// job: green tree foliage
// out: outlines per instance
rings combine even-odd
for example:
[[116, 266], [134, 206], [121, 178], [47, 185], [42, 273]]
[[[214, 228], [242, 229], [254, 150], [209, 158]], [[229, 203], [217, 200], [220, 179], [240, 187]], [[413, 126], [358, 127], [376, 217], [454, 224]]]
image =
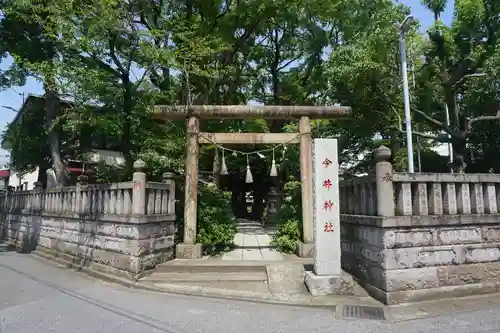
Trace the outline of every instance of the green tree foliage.
[[[99, 134], [114, 138], [127, 163], [120, 171], [102, 167], [98, 177], [102, 182], [130, 178], [132, 161], [140, 157], [148, 163], [150, 179], [159, 180], [165, 170], [184, 174], [185, 121], [154, 122], [150, 117], [154, 105], [225, 104], [246, 104], [250, 102], [291, 105], [349, 105], [353, 108], [352, 120], [313, 121], [313, 132], [316, 137], [339, 138], [341, 164], [347, 175], [371, 171], [371, 150], [381, 143], [390, 145], [397, 170], [404, 170], [404, 151], [403, 104], [397, 24], [410, 13], [408, 8], [391, 0], [322, 1], [306, 0], [192, 0], [188, 1], [104, 0], [75, 1], [71, 0], [1, 0], [0, 5], [0, 54], [14, 57], [14, 66], [0, 73], [0, 88], [22, 83], [28, 74], [44, 83], [46, 102], [23, 121], [10, 126], [5, 136], [12, 144], [12, 167], [27, 171], [36, 166], [54, 166], [60, 175], [61, 156], [69, 154], [83, 158], [92, 148], [93, 139]], [[495, 156], [500, 148], [496, 133], [500, 95], [498, 81], [500, 58], [498, 43], [500, 7], [494, 0], [456, 0], [452, 25], [446, 26], [439, 17], [448, 3], [444, 0], [424, 0], [424, 4], [436, 21], [425, 35], [418, 33], [419, 23], [415, 21], [406, 37], [409, 65], [412, 110], [415, 135], [422, 138], [424, 171], [448, 170], [446, 163], [430, 151], [437, 142], [453, 142], [457, 171], [463, 171], [466, 162], [472, 170], [484, 171], [497, 166], [489, 156]], [[234, 190], [259, 192], [256, 203], [260, 203], [272, 181], [268, 177], [270, 154], [264, 159], [250, 158], [256, 181], [251, 185], [244, 183], [245, 155], [226, 156], [231, 175], [221, 180], [222, 188]], [[201, 131], [222, 132], [297, 132], [297, 121], [256, 121], [215, 120], [202, 122]], [[212, 244], [227, 244], [230, 227], [213, 221], [226, 218], [222, 211], [209, 212], [209, 203], [199, 218], [207, 218], [199, 234], [203, 241]], [[279, 189], [298, 173], [298, 147], [288, 147], [285, 160], [277, 153], [281, 179], [275, 185]], [[201, 148], [200, 170], [214, 170], [215, 145], [206, 145]], [[298, 234], [284, 227], [282, 236], [294, 243]], [[281, 218], [299, 228], [300, 214]], [[267, 148], [244, 145], [230, 148], [245, 151]], [[445, 125], [445, 104], [450, 111], [451, 125]], [[223, 194], [202, 193], [217, 196], [216, 204], [223, 202]], [[61, 99], [70, 101], [71, 107], [62, 107]], [[486, 73], [487, 77], [469, 77], [478, 73]]]
[[[493, 76], [495, 70], [488, 65], [498, 56], [498, 39], [500, 32], [500, 7], [496, 1], [484, 0], [456, 0], [453, 20], [451, 27], [445, 26], [439, 17], [443, 10], [446, 2], [440, 1], [423, 1], [435, 16], [435, 23], [428, 31], [429, 40], [424, 49], [425, 63], [421, 68], [420, 79], [421, 84], [417, 90], [420, 110], [415, 110], [425, 122], [433, 126], [436, 131], [441, 131], [451, 136], [451, 140], [446, 136], [435, 136], [438, 140], [444, 142], [451, 141], [453, 145], [456, 171], [463, 172], [470, 159], [467, 145], [475, 129], [486, 121], [500, 120], [498, 103], [484, 103], [479, 107], [470, 103], [469, 94], [475, 94], [475, 100], [488, 98], [485, 96], [478, 96], [478, 90], [470, 90], [471, 86], [480, 85], [483, 89], [483, 93], [487, 95], [499, 90], [495, 84], [496, 80]], [[445, 106], [447, 106], [450, 114], [450, 126], [447, 125], [445, 117]], [[475, 77], [480, 73], [486, 75], [487, 79], [483, 77]]]

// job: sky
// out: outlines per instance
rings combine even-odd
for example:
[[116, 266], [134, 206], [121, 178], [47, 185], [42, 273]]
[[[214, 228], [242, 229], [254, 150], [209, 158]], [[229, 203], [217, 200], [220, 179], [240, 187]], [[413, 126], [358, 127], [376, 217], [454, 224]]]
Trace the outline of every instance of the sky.
[[[30, 78], [25, 86], [21, 87], [13, 87], [0, 92], [0, 131], [2, 131], [9, 122], [13, 120], [15, 113], [12, 109], [19, 110], [23, 102], [23, 98], [27, 97], [30, 94], [35, 94], [42, 95], [43, 91], [41, 83], [32, 78]], [[424, 31], [433, 23], [433, 15], [425, 8], [421, 5], [420, 0], [400, 0], [396, 2], [402, 3], [411, 8], [413, 16], [421, 22], [421, 30]], [[448, 6], [442, 16], [443, 21], [448, 24], [451, 22], [453, 10], [453, 0], [448, 0]], [[0, 65], [0, 69], [6, 69], [10, 64], [12, 59], [3, 59]]]

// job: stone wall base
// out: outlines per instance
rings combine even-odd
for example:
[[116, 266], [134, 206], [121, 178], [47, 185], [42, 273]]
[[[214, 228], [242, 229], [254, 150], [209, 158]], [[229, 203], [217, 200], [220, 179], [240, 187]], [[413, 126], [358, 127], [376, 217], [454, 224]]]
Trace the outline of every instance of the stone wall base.
[[299, 242], [297, 249], [297, 256], [301, 258], [313, 258], [314, 256], [314, 252], [315, 248], [314, 244], [305, 243]]
[[371, 297], [387, 305], [396, 305], [400, 304], [445, 299], [451, 299], [459, 297], [474, 296], [498, 293], [500, 292], [500, 282], [496, 282], [480, 283], [456, 286], [447, 286], [425, 289], [387, 292], [365, 282], [360, 281], [361, 286], [366, 290]]
[[313, 272], [307, 271], [305, 274], [305, 283], [310, 293], [314, 296], [341, 295], [354, 295], [354, 281], [351, 275], [343, 272], [339, 275], [335, 276], [323, 276], [317, 275]]
[[124, 279], [132, 281], [136, 281], [148, 275], [152, 272], [152, 269], [146, 270], [136, 273], [124, 270], [108, 265], [89, 260], [82, 259], [70, 254], [61, 252], [56, 250], [38, 246], [32, 253], [32, 254], [63, 265], [80, 270], [84, 270], [91, 275], [93, 271], [100, 277], [104, 276], [115, 277], [119, 279]]
[[195, 244], [188, 244], [180, 243], [176, 245], [176, 258], [179, 259], [197, 259], [201, 258], [203, 253], [202, 244], [199, 243]]

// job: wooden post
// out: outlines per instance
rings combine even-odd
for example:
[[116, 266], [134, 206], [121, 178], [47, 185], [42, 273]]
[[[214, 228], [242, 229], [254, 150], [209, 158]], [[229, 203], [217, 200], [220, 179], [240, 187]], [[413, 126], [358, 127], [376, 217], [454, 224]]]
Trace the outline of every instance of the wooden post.
[[197, 226], [197, 209], [198, 175], [199, 149], [199, 118], [192, 116], [188, 118], [187, 129], [186, 165], [185, 172], [185, 195], [184, 218], [184, 236], [183, 243], [177, 245], [176, 252], [176, 257], [183, 259], [192, 259], [201, 257], [201, 244], [196, 244]]
[[299, 122], [300, 144], [300, 161], [302, 208], [303, 238], [303, 243], [299, 244], [298, 255], [301, 257], [312, 257], [314, 248], [313, 229], [313, 210], [312, 157], [312, 140], [310, 118], [306, 116], [301, 117]]

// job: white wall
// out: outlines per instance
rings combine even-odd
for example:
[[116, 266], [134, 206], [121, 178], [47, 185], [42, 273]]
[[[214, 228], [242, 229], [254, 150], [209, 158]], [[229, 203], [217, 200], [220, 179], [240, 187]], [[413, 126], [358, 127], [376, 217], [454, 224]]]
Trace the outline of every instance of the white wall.
[[100, 162], [103, 161], [108, 165], [123, 165], [125, 162], [125, 160], [122, 153], [118, 151], [104, 150], [93, 149], [93, 153], [89, 154], [89, 160], [94, 163]]
[[8, 165], [10, 161], [10, 152], [4, 149], [0, 148], [0, 168], [8, 168]]
[[24, 183], [27, 182], [27, 190], [31, 190], [34, 188], [34, 184], [38, 179], [38, 171], [39, 173], [38, 167], [36, 170], [30, 173], [26, 174], [24, 174], [19, 180], [19, 175], [16, 171], [12, 170], [10, 170], [9, 184], [7, 185], [15, 187], [16, 189], [19, 185], [24, 186]]
[[[91, 154], [90, 159], [92, 162], [105, 161], [105, 163], [109, 165], [118, 164], [122, 164], [125, 162], [123, 156], [120, 152], [105, 150], [94, 150], [93, 154]], [[34, 187], [34, 183], [38, 180], [38, 175], [39, 169], [37, 168], [34, 172], [23, 175], [19, 180], [19, 174], [13, 170], [11, 170], [8, 186], [12, 186], [16, 189], [19, 185], [24, 186], [24, 183], [27, 182], [27, 189], [31, 191]]]

